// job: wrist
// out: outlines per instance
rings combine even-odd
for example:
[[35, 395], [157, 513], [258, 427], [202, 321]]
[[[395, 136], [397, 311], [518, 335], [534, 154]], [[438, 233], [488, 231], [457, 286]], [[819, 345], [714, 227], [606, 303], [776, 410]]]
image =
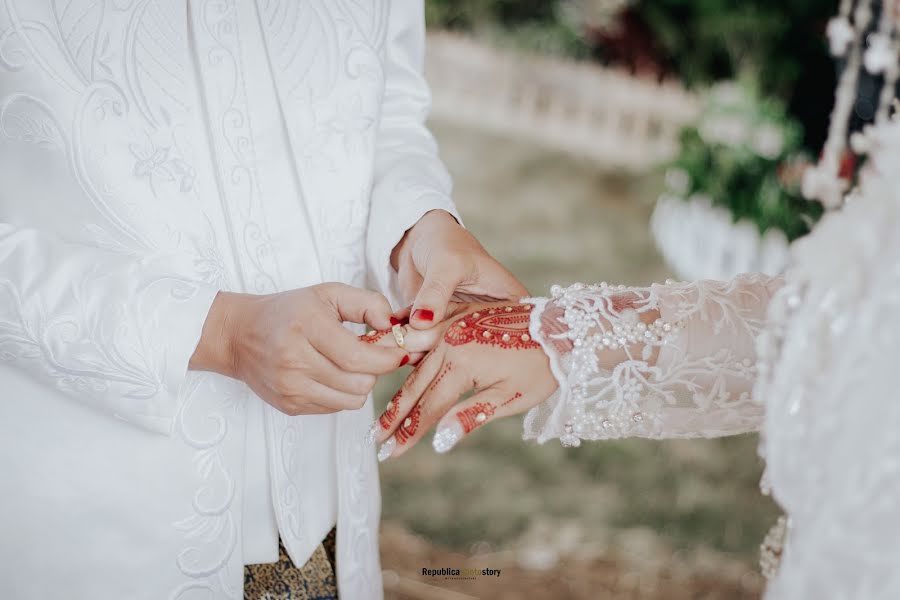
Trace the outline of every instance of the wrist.
[[230, 377], [236, 377], [234, 348], [236, 336], [235, 331], [239, 322], [240, 307], [244, 304], [244, 295], [230, 292], [219, 292], [213, 302], [204, 323], [200, 340], [190, 360], [189, 367], [192, 370], [215, 372]]
[[409, 254], [419, 241], [432, 235], [439, 229], [445, 229], [449, 227], [462, 227], [453, 215], [442, 209], [434, 209], [424, 214], [414, 225], [407, 230], [392, 251], [390, 258], [391, 266], [397, 271], [405, 255]]

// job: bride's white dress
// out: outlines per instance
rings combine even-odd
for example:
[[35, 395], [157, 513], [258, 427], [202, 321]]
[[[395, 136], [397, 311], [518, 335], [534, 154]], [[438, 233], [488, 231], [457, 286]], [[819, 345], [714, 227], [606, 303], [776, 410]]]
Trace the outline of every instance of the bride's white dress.
[[767, 590], [767, 599], [900, 599], [900, 262], [900, 124], [890, 123], [871, 133], [875, 146], [860, 189], [842, 211], [827, 215], [812, 234], [793, 245], [792, 265], [782, 279], [748, 274], [729, 282], [670, 283], [643, 288], [601, 285], [554, 288], [552, 298], [537, 298], [531, 331], [548, 353], [560, 392], [527, 416], [525, 436], [543, 442], [557, 437], [564, 443], [635, 436], [655, 438], [718, 436], [762, 430], [761, 452], [768, 463], [762, 489], [771, 493], [788, 515], [787, 537], [780, 565]]

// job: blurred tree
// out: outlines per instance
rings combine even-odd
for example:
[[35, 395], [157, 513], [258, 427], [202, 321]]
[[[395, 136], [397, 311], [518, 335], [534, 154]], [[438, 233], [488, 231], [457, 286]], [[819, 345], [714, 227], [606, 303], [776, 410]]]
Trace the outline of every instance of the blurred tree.
[[815, 153], [821, 145], [828, 120], [835, 81], [834, 68], [827, 51], [823, 32], [828, 18], [836, 12], [836, 0], [646, 0], [426, 0], [426, 15], [430, 26], [467, 31], [488, 36], [527, 49], [599, 60], [607, 64], [623, 65], [638, 73], [661, 77], [674, 74], [689, 87], [702, 86], [726, 79], [754, 80], [762, 95], [772, 95], [787, 103], [788, 109], [805, 127], [804, 145]]
[[824, 32], [827, 21], [837, 10], [836, 0], [755, 0], [744, 2], [729, 0], [641, 0], [630, 9], [649, 27], [662, 50], [668, 64], [687, 86], [704, 85], [724, 79], [752, 80], [763, 95], [780, 98], [788, 104], [788, 109], [804, 126], [806, 147], [814, 151], [821, 147], [829, 116], [835, 82], [834, 67], [828, 52]]

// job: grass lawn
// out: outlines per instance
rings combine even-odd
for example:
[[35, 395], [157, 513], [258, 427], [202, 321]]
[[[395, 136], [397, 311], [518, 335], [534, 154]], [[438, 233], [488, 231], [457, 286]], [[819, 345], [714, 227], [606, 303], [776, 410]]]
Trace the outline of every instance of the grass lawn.
[[[597, 588], [579, 592], [578, 582], [597, 570], [597, 560], [619, 574], [603, 597], [612, 597], [625, 576], [637, 572], [640, 585], [632, 583], [625, 597], [670, 598], [691, 597], [720, 598], [756, 597], [760, 585], [756, 565], [758, 545], [779, 512], [758, 490], [761, 467], [755, 434], [716, 440], [668, 441], [630, 440], [587, 444], [569, 450], [554, 442], [539, 446], [521, 441], [521, 419], [515, 418], [486, 427], [446, 456], [437, 456], [426, 443], [382, 467], [383, 513], [386, 534], [383, 549], [384, 568], [404, 579], [417, 579], [416, 568], [443, 566], [430, 563], [444, 552], [460, 561], [482, 556], [521, 570], [520, 583], [536, 571], [549, 580], [569, 579], [568, 591], [533, 583], [528, 598], [596, 598]], [[521, 143], [439, 123], [432, 126], [456, 183], [455, 197], [466, 224], [490, 251], [522, 279], [534, 295], [546, 294], [551, 283], [608, 281], [635, 285], [663, 280], [670, 275], [654, 247], [647, 225], [660, 177], [601, 172], [596, 166]], [[430, 582], [475, 597], [503, 597], [516, 583], [503, 577], [491, 582]], [[378, 384], [377, 405], [382, 408], [401, 379], [393, 378]], [[440, 598], [408, 590], [394, 597]], [[570, 573], [573, 564], [585, 561], [584, 575]], [[408, 554], [407, 546], [420, 548], [421, 561]]]

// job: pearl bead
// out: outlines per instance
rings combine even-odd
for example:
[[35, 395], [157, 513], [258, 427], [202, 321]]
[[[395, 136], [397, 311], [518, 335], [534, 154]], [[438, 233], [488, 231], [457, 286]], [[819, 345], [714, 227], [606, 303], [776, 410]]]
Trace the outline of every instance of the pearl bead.
[[482, 335], [483, 335], [484, 338], [488, 339], [492, 337], [492, 335], [490, 331], [484, 331]]
[[475, 421], [480, 423], [485, 421], [487, 417], [485, 413], [481, 412], [479, 412], [475, 417]]
[[410, 427], [412, 423], [412, 421], [411, 417], [407, 417], [404, 421], [403, 424], [406, 428]]
[[530, 340], [530, 336], [528, 334], [524, 334], [520, 337], [523, 342], [527, 342]]
[[511, 338], [509, 334], [503, 334], [502, 338], [501, 338], [503, 342], [507, 343], [510, 342]]
[[472, 314], [473, 319], [474, 318], [478, 318], [482, 315], [478, 312], [476, 312]]
[[508, 312], [512, 312], [512, 307], [508, 306], [505, 308], [505, 312], [510, 313]]
[[459, 321], [458, 323], [458, 327], [460, 328], [464, 328], [467, 326], [465, 322], [466, 321]]

